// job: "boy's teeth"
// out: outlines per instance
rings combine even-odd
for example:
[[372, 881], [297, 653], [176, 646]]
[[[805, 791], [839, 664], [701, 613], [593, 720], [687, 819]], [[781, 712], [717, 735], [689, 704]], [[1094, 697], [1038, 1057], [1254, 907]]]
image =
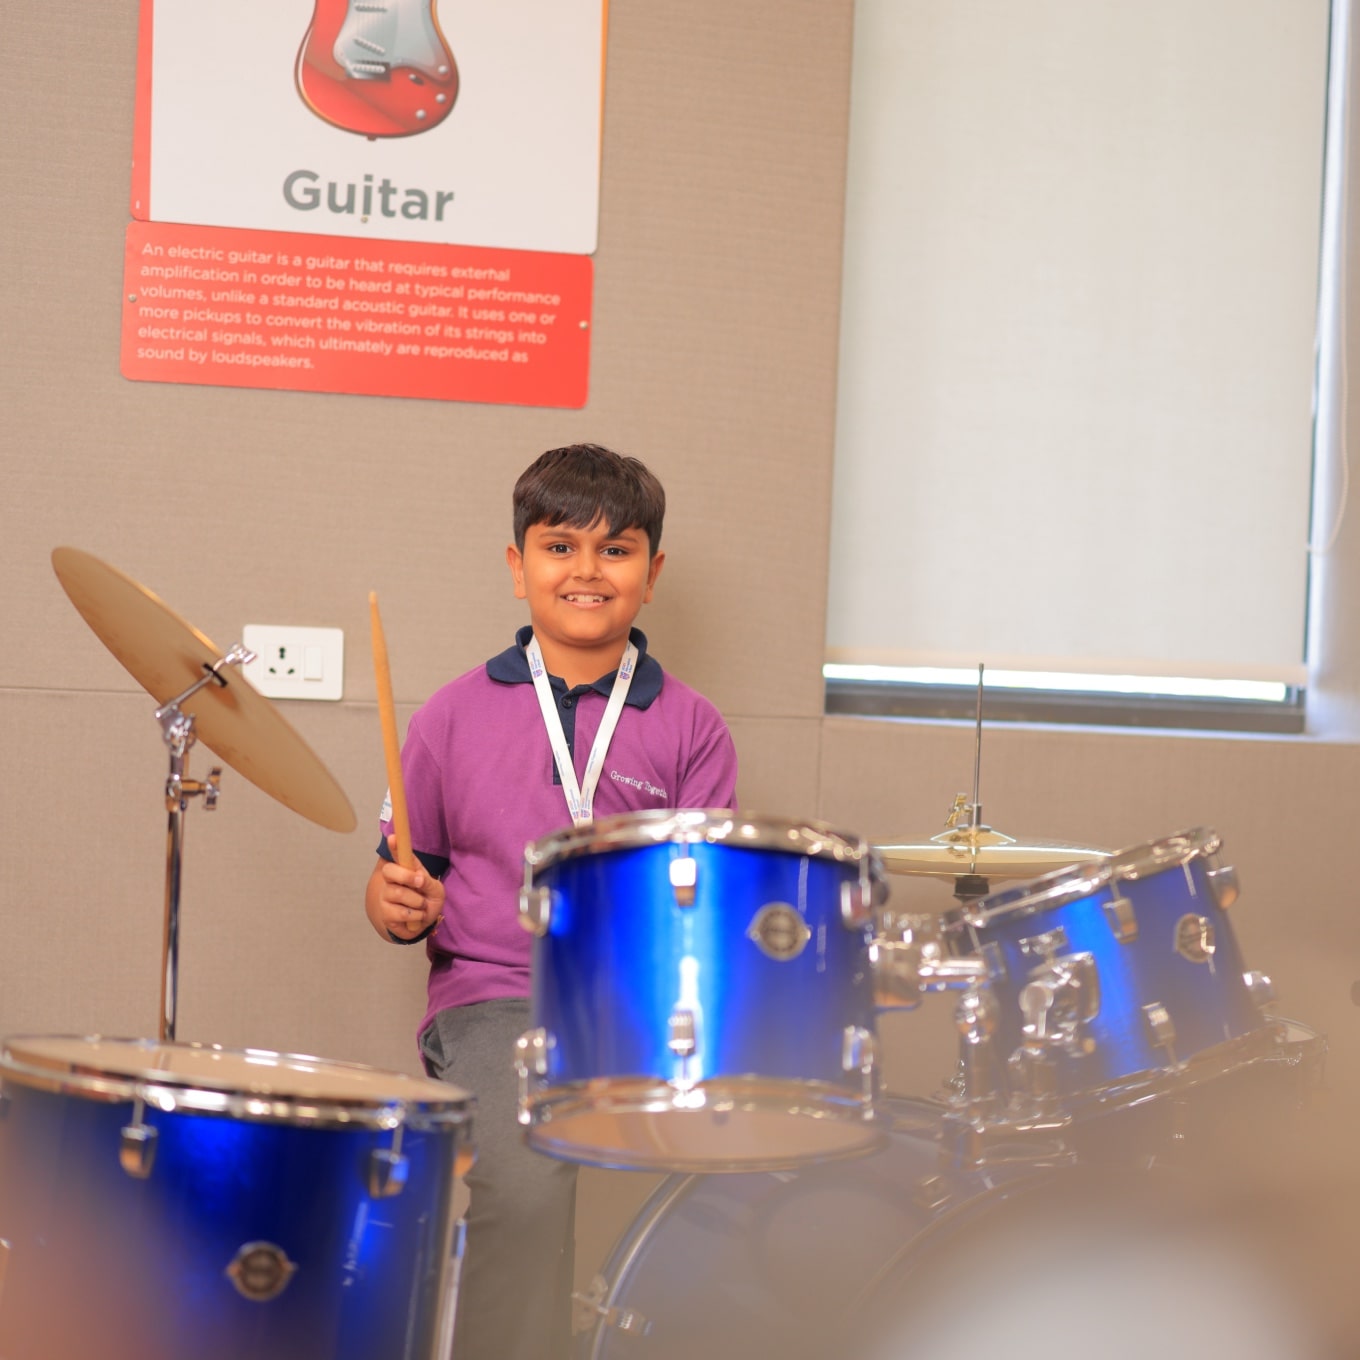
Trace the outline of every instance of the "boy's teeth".
[[585, 601], [602, 602], [605, 597], [601, 595], [593, 594], [588, 594], [573, 593], [566, 596], [569, 601]]

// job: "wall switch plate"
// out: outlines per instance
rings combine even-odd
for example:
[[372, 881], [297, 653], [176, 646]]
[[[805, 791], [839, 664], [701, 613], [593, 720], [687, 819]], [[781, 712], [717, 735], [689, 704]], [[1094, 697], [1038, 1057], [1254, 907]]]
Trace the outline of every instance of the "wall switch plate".
[[272, 698], [338, 700], [342, 697], [344, 662], [343, 630], [334, 628], [299, 627], [272, 625], [245, 625], [242, 634], [243, 644], [258, 656], [242, 668], [244, 676], [262, 695]]

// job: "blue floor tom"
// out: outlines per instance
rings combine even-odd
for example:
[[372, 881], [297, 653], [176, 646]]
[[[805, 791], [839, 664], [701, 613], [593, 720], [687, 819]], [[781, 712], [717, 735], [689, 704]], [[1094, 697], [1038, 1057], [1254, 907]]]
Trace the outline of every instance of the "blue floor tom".
[[445, 1355], [453, 1317], [454, 1180], [471, 1160], [471, 1097], [453, 1087], [355, 1065], [265, 1051], [106, 1038], [30, 1037], [6, 1040], [0, 1058], [0, 1354], [10, 1360], [87, 1356], [116, 1360], [193, 1356], [198, 1360], [428, 1360]]

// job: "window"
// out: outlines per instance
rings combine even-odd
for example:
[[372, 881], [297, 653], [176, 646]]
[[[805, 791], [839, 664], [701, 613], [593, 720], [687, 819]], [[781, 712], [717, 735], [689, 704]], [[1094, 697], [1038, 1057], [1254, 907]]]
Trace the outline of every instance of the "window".
[[[1328, 0], [1146, 0], [1136, 5], [1090, 5], [1087, 0], [857, 1], [852, 94], [827, 654], [830, 708], [970, 713], [979, 662], [990, 676], [1020, 675], [1012, 716], [1203, 725], [1299, 726], [1303, 690], [1329, 28]], [[952, 672], [945, 683], [902, 684], [864, 666]]]

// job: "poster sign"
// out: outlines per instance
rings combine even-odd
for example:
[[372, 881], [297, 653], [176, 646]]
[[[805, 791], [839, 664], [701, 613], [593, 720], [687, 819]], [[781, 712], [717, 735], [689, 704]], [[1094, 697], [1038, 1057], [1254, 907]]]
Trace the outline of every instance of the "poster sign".
[[[456, 6], [445, 0], [239, 0], [209, 7], [199, 0], [141, 0], [136, 120], [123, 327], [123, 372], [129, 378], [549, 405], [585, 404], [591, 294], [589, 255], [597, 245], [605, 0], [527, 0]], [[175, 283], [202, 298], [155, 295]], [[160, 312], [205, 313], [204, 325]]]
[[381, 250], [356, 239], [133, 222], [127, 232], [122, 358], [123, 374], [143, 380], [564, 407], [583, 406], [587, 387], [592, 261], [587, 257], [386, 242]]

